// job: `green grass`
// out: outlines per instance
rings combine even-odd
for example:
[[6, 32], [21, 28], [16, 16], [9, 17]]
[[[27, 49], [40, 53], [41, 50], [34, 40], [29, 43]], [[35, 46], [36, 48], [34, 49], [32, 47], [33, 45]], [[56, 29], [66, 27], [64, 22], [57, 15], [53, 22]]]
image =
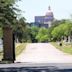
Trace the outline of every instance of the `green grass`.
[[[22, 53], [22, 52], [25, 48], [27, 44], [28, 43], [18, 43], [16, 44], [15, 45], [15, 53], [17, 57], [20, 53]], [[3, 57], [3, 50], [0, 50], [0, 61]]]
[[3, 51], [0, 47], [0, 61], [3, 57]]
[[62, 46], [59, 46], [57, 42], [52, 42], [50, 43], [58, 49], [64, 52], [65, 53], [72, 54], [72, 45], [67, 43], [67, 44], [62, 43]]
[[0, 55], [0, 61], [3, 57], [3, 52], [1, 50]]
[[25, 43], [18, 43], [20, 44], [16, 44], [16, 50], [15, 51], [17, 57], [21, 52], [22, 54], [22, 52], [25, 48], [27, 44]]

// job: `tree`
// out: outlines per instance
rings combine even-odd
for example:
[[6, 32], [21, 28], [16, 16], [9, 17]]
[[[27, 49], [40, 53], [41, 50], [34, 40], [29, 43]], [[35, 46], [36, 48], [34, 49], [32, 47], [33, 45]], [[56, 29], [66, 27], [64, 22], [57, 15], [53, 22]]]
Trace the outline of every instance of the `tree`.
[[12, 5], [16, 4], [14, 3], [20, 0], [0, 0], [0, 28], [2, 28], [7, 25], [11, 26], [13, 29], [14, 31], [15, 27], [15, 24], [17, 27], [16, 22], [17, 24], [17, 18], [16, 20], [17, 14], [16, 15], [15, 11], [20, 11], [17, 9]]
[[37, 36], [36, 35], [36, 39], [39, 41], [37, 42], [48, 42], [48, 29], [44, 28], [40, 28]]
[[15, 4], [15, 1], [19, 1], [17, 0], [0, 0], [0, 26], [2, 27], [6, 25], [10, 25], [14, 24], [16, 19], [16, 15], [15, 10], [18, 10], [12, 6], [14, 5], [12, 4]]
[[63, 24], [62, 24], [58, 26], [53, 29], [52, 33], [51, 33], [54, 40], [61, 40], [61, 38], [64, 34], [63, 28]]
[[17, 38], [19, 42], [27, 42], [27, 41], [29, 38], [28, 34], [29, 32], [27, 26], [25, 22], [25, 18], [23, 17], [19, 19], [17, 24], [14, 26], [15, 38], [17, 41]]
[[33, 26], [30, 28], [31, 30], [30, 34], [32, 42], [37, 42], [36, 36], [37, 36], [39, 29], [38, 27], [34, 26]]
[[63, 23], [54, 28], [51, 34], [52, 34], [53, 38], [57, 40], [61, 40], [62, 37], [65, 37], [72, 36], [71, 32], [72, 34], [72, 23], [68, 21], [67, 21]]

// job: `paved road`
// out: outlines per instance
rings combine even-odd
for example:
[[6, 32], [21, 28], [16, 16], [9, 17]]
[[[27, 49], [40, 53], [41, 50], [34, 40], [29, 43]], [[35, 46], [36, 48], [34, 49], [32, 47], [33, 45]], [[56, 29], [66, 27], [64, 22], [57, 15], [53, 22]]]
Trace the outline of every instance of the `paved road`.
[[15, 62], [19, 62], [30, 63], [72, 63], [72, 55], [69, 55], [60, 51], [53, 46], [49, 43], [31, 43], [26, 46], [26, 50], [25, 50], [17, 57]]

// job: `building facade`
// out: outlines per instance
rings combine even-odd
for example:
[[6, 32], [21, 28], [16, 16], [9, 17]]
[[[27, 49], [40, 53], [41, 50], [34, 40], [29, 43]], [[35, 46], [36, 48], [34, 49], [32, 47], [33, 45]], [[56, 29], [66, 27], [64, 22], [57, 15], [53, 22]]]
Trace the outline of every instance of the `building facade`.
[[51, 9], [49, 5], [48, 12], [45, 12], [47, 13], [43, 16], [35, 16], [35, 21], [33, 25], [39, 27], [45, 27], [46, 28], [51, 27], [52, 21], [53, 23], [54, 18], [53, 11], [52, 13]]

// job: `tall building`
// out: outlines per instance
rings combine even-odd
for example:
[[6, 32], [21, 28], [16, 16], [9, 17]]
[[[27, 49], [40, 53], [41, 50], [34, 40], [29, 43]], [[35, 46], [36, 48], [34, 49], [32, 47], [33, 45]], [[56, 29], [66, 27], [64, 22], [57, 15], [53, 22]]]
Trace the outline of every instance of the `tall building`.
[[51, 10], [50, 6], [49, 5], [48, 10], [44, 16], [35, 16], [35, 21], [34, 26], [43, 27], [48, 28], [49, 26], [50, 28], [53, 20], [54, 20], [54, 16], [52, 11]]

